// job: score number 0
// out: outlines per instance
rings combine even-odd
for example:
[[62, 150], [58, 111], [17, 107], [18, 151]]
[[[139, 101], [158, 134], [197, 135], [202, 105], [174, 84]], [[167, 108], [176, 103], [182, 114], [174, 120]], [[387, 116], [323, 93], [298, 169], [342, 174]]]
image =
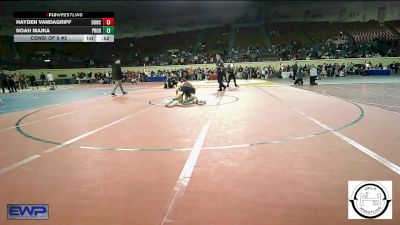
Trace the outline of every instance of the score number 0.
[[114, 18], [103, 18], [103, 26], [114, 26]]
[[103, 34], [114, 34], [114, 18], [103, 18]]

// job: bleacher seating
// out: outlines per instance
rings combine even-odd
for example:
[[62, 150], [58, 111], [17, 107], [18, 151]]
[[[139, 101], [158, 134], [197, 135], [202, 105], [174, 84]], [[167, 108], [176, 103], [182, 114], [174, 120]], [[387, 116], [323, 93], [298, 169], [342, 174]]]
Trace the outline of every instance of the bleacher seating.
[[209, 52], [218, 53], [222, 53], [224, 48], [227, 49], [228, 46], [230, 29], [229, 27], [220, 27], [216, 28], [209, 28], [204, 31], [205, 34], [202, 41], [201, 39], [200, 42], [205, 44], [205, 50]]
[[384, 23], [384, 25], [388, 27], [393, 29], [396, 33], [397, 31], [397, 36], [400, 35], [400, 21], [398, 20], [396, 21], [389, 21]]
[[296, 22], [287, 22], [283, 23], [268, 23], [267, 26], [267, 30], [268, 30], [271, 37], [272, 43], [274, 45], [287, 44], [285, 43], [295, 42], [301, 45], [302, 45], [310, 41], [311, 40], [307, 40], [307, 38], [304, 34], [299, 27], [303, 24], [302, 23]]
[[344, 23], [340, 24], [340, 27], [348, 33], [354, 38], [357, 43], [363, 43], [372, 41], [377, 40], [392, 40], [396, 39], [396, 36], [394, 32], [387, 27], [383, 25], [378, 24], [376, 21], [370, 21], [365, 23], [359, 22]]
[[198, 36], [197, 32], [190, 31], [192, 32], [180, 32], [172, 34], [169, 34], [165, 43], [164, 47], [168, 49], [175, 49], [184, 50], [192, 48], [196, 44], [197, 34]]
[[[114, 43], [13, 43], [13, 38], [8, 36], [0, 36], [0, 58], [2, 63], [25, 68], [46, 68], [50, 65], [43, 62], [43, 57], [38, 56], [37, 52], [44, 51], [50, 52], [53, 67], [65, 68], [88, 67], [90, 59], [94, 60], [96, 66], [104, 67], [109, 65], [113, 55], [121, 57], [124, 65], [143, 65], [145, 57], [150, 59], [146, 62], [154, 65], [174, 62], [166, 50], [173, 49], [179, 49], [178, 59], [186, 58], [184, 63], [199, 63], [210, 62], [211, 58], [215, 57], [215, 53], [223, 53], [232, 59], [242, 61], [270, 59], [268, 60], [314, 57], [320, 57], [329, 55], [333, 57], [352, 57], [361, 56], [370, 50], [373, 42], [386, 42], [372, 50], [380, 51], [380, 55], [390, 51], [390, 56], [399, 55], [400, 51], [399, 45], [395, 44], [400, 38], [400, 21], [392, 21], [381, 24], [375, 21], [365, 22], [336, 23], [320, 22], [305, 23], [299, 22], [269, 23], [265, 24], [268, 37], [263, 32], [263, 27], [252, 27], [233, 29], [229, 26], [190, 31], [136, 38], [130, 38], [116, 39]], [[272, 46], [267, 46], [267, 38], [271, 38]], [[228, 48], [233, 43], [233, 50]], [[347, 55], [345, 51], [352, 52]], [[344, 44], [339, 44], [342, 39]]]
[[318, 39], [322, 40], [326, 40], [331, 38], [338, 34], [339, 34], [340, 30], [333, 24], [328, 22], [312, 22], [308, 23], [305, 23], [301, 24], [301, 28], [306, 34], [306, 35], [310, 37], [312, 41], [314, 41]]
[[243, 28], [237, 29], [235, 35], [236, 39], [236, 43], [235, 47], [244, 48], [248, 47], [249, 46], [254, 46], [258, 45], [262, 46], [266, 46], [267, 43], [263, 36], [261, 32], [261, 28], [259, 27], [250, 27], [248, 28]]

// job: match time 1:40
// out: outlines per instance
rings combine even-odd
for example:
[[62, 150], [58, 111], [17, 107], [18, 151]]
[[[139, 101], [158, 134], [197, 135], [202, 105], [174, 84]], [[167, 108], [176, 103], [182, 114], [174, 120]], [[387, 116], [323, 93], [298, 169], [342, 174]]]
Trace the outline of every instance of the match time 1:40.
[[92, 28], [92, 34], [114, 34], [114, 27], [112, 26], [105, 26], [101, 28]]

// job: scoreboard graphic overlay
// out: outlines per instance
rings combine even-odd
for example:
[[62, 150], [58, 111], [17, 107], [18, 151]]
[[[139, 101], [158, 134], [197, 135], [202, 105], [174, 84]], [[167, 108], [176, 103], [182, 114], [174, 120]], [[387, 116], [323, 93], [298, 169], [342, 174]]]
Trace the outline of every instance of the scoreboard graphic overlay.
[[14, 12], [15, 25], [14, 42], [114, 42], [114, 12]]

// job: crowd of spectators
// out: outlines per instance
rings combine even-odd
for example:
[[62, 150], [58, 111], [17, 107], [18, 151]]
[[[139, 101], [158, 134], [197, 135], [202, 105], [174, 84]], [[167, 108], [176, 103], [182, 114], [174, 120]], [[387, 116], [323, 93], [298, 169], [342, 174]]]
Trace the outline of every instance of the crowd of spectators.
[[[323, 59], [363, 58], [390, 56], [388, 57], [399, 56], [399, 52], [392, 45], [376, 39], [364, 39], [361, 41], [354, 40], [347, 34], [341, 31], [337, 34], [327, 39], [322, 39], [314, 38], [310, 44], [298, 43], [294, 41], [290, 41], [279, 44], [273, 44], [269, 46], [264, 46], [257, 44], [248, 46], [244, 48], [233, 48], [221, 54], [225, 62], [253, 62], [271, 60], [271, 61], [282, 60], [300, 60]], [[172, 53], [163, 53], [151, 59], [145, 58], [144, 63], [151, 66], [174, 65], [199, 64], [215, 63], [215, 54], [203, 52], [194, 53], [191, 48], [190, 50], [177, 51]], [[375, 31], [371, 31], [370, 35], [374, 35]], [[356, 35], [357, 38], [361, 38]]]
[[[362, 58], [381, 56], [400, 56], [398, 43], [399, 35], [396, 31], [399, 25], [380, 25], [375, 22], [344, 24], [333, 25], [298, 23], [291, 25], [276, 24], [268, 29], [267, 36], [271, 38], [271, 42], [258, 42], [259, 37], [253, 39], [249, 38], [245, 41], [253, 44], [236, 43], [229, 49], [227, 38], [213, 42], [204, 40], [185, 47], [175, 49], [165, 46], [159, 50], [146, 51], [144, 46], [137, 44], [126, 44], [131, 41], [126, 38], [118, 41], [127, 46], [128, 50], [120, 46], [113, 48], [106, 47], [96, 51], [94, 45], [90, 47], [87, 43], [83, 43], [78, 52], [72, 45], [65, 45], [57, 50], [55, 46], [48, 44], [44, 55], [32, 55], [35, 48], [23, 45], [17, 48], [22, 52], [6, 58], [0, 56], [3, 63], [18, 69], [26, 66], [30, 68], [64, 68], [95, 67], [108, 67], [112, 54], [123, 55], [123, 66], [155, 66], [201, 64], [215, 63], [215, 53], [220, 54], [225, 62], [247, 62], [289, 60], [321, 59]], [[148, 45], [157, 42], [157, 36], [150, 37]], [[178, 35], [167, 38], [183, 38]], [[201, 32], [193, 30], [193, 35]], [[225, 36], [230, 36], [228, 31]], [[315, 33], [312, 32], [315, 25]], [[179, 43], [179, 39], [174, 41]], [[48, 58], [48, 62], [43, 61]]]
[[[144, 71], [129, 71], [127, 70], [123, 71], [123, 82], [130, 82], [134, 79], [144, 82], [150, 77], [163, 77], [167, 78], [173, 76], [178, 80], [181, 78], [185, 78], [188, 80], [207, 80], [211, 77], [216, 74], [215, 68], [197, 68], [189, 67], [184, 69], [172, 70], [166, 70], [150, 71], [145, 69]], [[390, 69], [393, 74], [398, 74], [400, 65], [400, 62], [393, 62], [388, 65], [382, 65], [382, 63], [373, 65], [367, 60], [362, 64], [355, 64], [351, 62], [346, 64], [330, 63], [326, 63], [319, 65], [315, 65], [318, 71], [319, 76], [334, 77], [341, 77], [351, 75], [365, 75], [365, 70], [375, 70], [379, 69], [383, 70]], [[264, 79], [281, 78], [281, 72], [292, 72], [295, 65], [285, 65], [281, 63], [278, 68], [275, 68], [270, 65], [262, 67], [238, 66], [233, 67], [234, 72], [239, 79]], [[108, 79], [108, 82], [104, 82], [109, 75], [108, 71], [103, 73], [95, 73], [93, 78], [94, 82], [101, 83], [111, 83], [112, 81]], [[298, 66], [299, 70], [301, 69], [307, 76], [311, 68], [311, 64], [306, 64], [302, 66]]]
[[152, 66], [176, 65], [198, 64], [202, 64], [213, 63], [214, 61], [215, 55], [211, 53], [204, 52], [200, 52], [194, 53], [192, 49], [186, 49], [188, 50], [176, 51], [168, 53], [163, 53], [156, 56], [151, 59], [148, 58], [150, 57], [145, 57], [144, 62], [145, 65]]
[[[315, 65], [317, 69], [319, 76], [326, 77], [342, 77], [350, 75], [367, 75], [367, 70], [391, 70], [391, 74], [398, 74], [400, 66], [400, 63], [394, 61], [388, 65], [384, 65], [381, 63], [376, 64], [372, 64], [368, 59], [364, 63], [360, 64], [355, 64], [351, 62], [346, 64], [342, 63], [343, 64], [335, 63], [324, 63], [320, 65]], [[306, 64], [302, 66], [286, 65], [281, 64], [279, 70], [281, 72], [293, 72], [295, 68], [299, 68], [296, 70], [301, 70], [307, 74], [309, 74], [312, 64]]]
[[[18, 90], [21, 90], [28, 89], [28, 86], [33, 88], [38, 86], [39, 85], [37, 81], [35, 76], [31, 74], [27, 75], [24, 74], [8, 73], [1, 71], [0, 76], [0, 85], [2, 89], [2, 93], [5, 93], [5, 90], [8, 90], [8, 93], [18, 92]], [[43, 84], [44, 84], [42, 80], [40, 80]]]
[[[291, 33], [292, 25], [284, 27], [280, 25], [270, 27], [268, 34], [271, 38], [271, 43], [257, 43], [248, 45], [237, 45], [247, 47], [235, 47], [228, 49], [227, 38], [212, 42], [202, 41], [195, 46], [191, 46], [183, 49], [171, 49], [156, 53], [148, 54], [144, 52], [135, 54], [133, 59], [122, 60], [124, 66], [144, 66], [191, 65], [189, 69], [184, 69], [172, 71], [124, 71], [124, 82], [133, 80], [144, 81], [149, 77], [166, 77], [171, 76], [186, 77], [190, 80], [202, 80], [207, 79], [209, 75], [214, 73], [213, 68], [192, 68], [196, 64], [215, 64], [215, 53], [221, 54], [225, 63], [254, 62], [263, 61], [330, 59], [359, 58], [381, 57], [386, 56], [392, 57], [400, 55], [398, 40], [400, 27], [397, 23], [382, 25], [375, 22], [366, 22], [368, 23], [341, 24], [333, 26], [328, 24], [305, 24], [297, 23]], [[64, 68], [60, 62], [66, 63], [65, 67], [69, 63], [76, 67], [109, 67], [110, 58], [101, 63], [94, 57], [89, 57], [90, 47], [85, 47], [86, 52], [81, 54], [74, 53], [80, 59], [75, 59], [73, 55], [68, 56], [62, 55], [51, 55], [52, 51], [29, 60], [38, 60], [43, 63], [38, 66]], [[366, 63], [354, 65], [350, 63], [346, 65], [330, 64], [316, 66], [321, 75], [332, 76], [343, 76], [353, 74], [362, 74], [365, 69], [386, 68], [382, 65], [376, 65], [368, 67]], [[279, 77], [279, 72], [291, 70], [291, 66], [286, 65], [276, 69], [270, 66], [263, 68], [254, 67], [234, 68], [240, 78], [250, 79], [255, 78], [266, 78]], [[107, 72], [81, 72], [72, 75], [75, 82], [82, 84], [92, 82], [107, 84], [112, 83], [111, 74]], [[3, 87], [10, 88], [10, 92], [26, 88], [26, 84], [32, 83], [33, 75], [23, 75], [11, 74], [2, 78]], [[295, 36], [303, 29], [303, 36], [309, 35], [309, 42]], [[385, 66], [392, 69], [392, 73], [397, 73], [398, 63]], [[8, 57], [20, 60], [30, 50], [20, 56]], [[35, 83], [44, 82], [43, 74]], [[2, 64], [7, 64], [7, 59], [1, 56]], [[47, 58], [51, 59], [48, 65], [42, 61]], [[16, 64], [14, 69], [20, 69], [21, 65]], [[314, 30], [319, 30], [316, 35], [312, 36]], [[140, 45], [133, 49], [140, 51]], [[74, 50], [70, 45], [69, 52]], [[224, 33], [226, 38], [229, 33]], [[302, 69], [307, 71], [307, 67]]]
[[[312, 66], [316, 66], [318, 72], [318, 76], [323, 77], [342, 77], [352, 75], [366, 75], [366, 70], [391, 70], [391, 74], [399, 74], [400, 62], [393, 62], [388, 65], [378, 64], [373, 64], [367, 59], [363, 64], [355, 64], [351, 62], [346, 64], [332, 63], [326, 63], [319, 65], [306, 64], [298, 67], [297, 63], [285, 65], [281, 63], [276, 69], [270, 65], [262, 67], [258, 66], [253, 67], [247, 66], [233, 66], [233, 71], [239, 79], [265, 79], [282, 78], [282, 72], [303, 71], [307, 77]], [[140, 71], [126, 70], [123, 71], [123, 82], [146, 82], [149, 77], [164, 77], [166, 78], [173, 77], [177, 80], [184, 78], [188, 80], [207, 80], [216, 75], [215, 68], [189, 67], [175, 70], [164, 70], [152, 71], [145, 69]], [[38, 79], [32, 74], [5, 73], [1, 72], [0, 77], [3, 94], [7, 89], [9, 93], [30, 88], [38, 88], [39, 84], [46, 87], [46, 77], [43, 72]], [[107, 71], [103, 72], [78, 72], [72, 75], [74, 83], [81, 84], [97, 83], [100, 84], [109, 84], [113, 83], [110, 72]]]
[[[225, 42], [215, 46], [214, 51], [206, 51], [205, 43], [199, 43], [200, 48], [193, 48], [172, 52], [165, 52], [149, 59], [149, 57], [145, 57], [138, 65], [142, 65], [144, 63], [148, 65], [174, 65], [197, 64], [213, 63], [215, 60], [214, 54], [217, 53], [223, 56], [224, 61], [233, 62], [244, 62], [272, 60], [270, 61], [283, 60], [327, 59], [358, 58], [380, 57], [389, 56], [391, 57], [400, 55], [397, 43], [398, 36], [387, 26], [379, 25], [374, 22], [351, 24], [343, 25], [343, 29], [338, 29], [336, 33], [333, 31], [326, 32], [324, 29], [332, 29], [332, 25], [327, 28], [322, 26], [315, 28], [322, 30], [314, 33], [325, 33], [322, 37], [309, 35], [310, 42], [297, 37], [301, 34], [295, 33], [288, 35], [286, 33], [283, 43], [280, 39], [281, 35], [279, 28], [268, 31], [268, 35], [280, 41], [267, 44], [254, 44], [243, 47], [235, 47], [228, 49]], [[299, 26], [297, 30], [301, 30]]]

